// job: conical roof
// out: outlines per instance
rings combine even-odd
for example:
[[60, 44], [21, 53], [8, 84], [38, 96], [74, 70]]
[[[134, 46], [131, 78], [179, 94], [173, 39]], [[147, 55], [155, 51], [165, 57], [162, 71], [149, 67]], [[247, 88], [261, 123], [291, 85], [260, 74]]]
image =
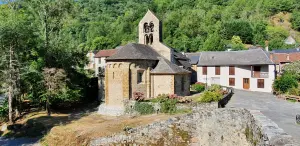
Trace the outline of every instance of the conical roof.
[[159, 57], [159, 61], [157, 65], [151, 72], [153, 74], [186, 74], [191, 72], [180, 67], [175, 64], [172, 63], [168, 60], [162, 57]]

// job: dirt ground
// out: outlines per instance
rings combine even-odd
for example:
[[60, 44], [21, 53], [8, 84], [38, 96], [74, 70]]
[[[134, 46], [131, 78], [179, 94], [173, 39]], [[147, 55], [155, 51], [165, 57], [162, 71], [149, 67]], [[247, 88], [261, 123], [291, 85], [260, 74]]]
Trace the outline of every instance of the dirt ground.
[[122, 132], [125, 127], [133, 127], [150, 124], [157, 121], [166, 120], [177, 115], [156, 114], [152, 115], [141, 116], [135, 117], [123, 116], [117, 117], [109, 116], [105, 116], [97, 114], [98, 106], [96, 105], [89, 105], [82, 108], [71, 110], [57, 112], [53, 111], [52, 115], [48, 117], [45, 111], [41, 111], [31, 112], [27, 114], [15, 122], [15, 124], [7, 126], [7, 130], [0, 134], [5, 137], [1, 138], [35, 138], [39, 139], [41, 145], [54, 146], [60, 146], [89, 145], [90, 140], [96, 138], [104, 136], [108, 136], [114, 133]]
[[126, 116], [120, 117], [112, 117], [99, 115], [96, 113], [94, 113], [65, 125], [53, 127], [49, 133], [41, 140], [41, 145], [57, 146], [86, 145], [88, 145], [90, 140], [96, 138], [110, 135], [114, 133], [121, 132], [126, 127], [134, 127], [149, 124], [153, 122], [158, 121], [165, 120], [174, 116], [170, 115], [163, 115], [165, 114], [143, 116], [132, 118]]

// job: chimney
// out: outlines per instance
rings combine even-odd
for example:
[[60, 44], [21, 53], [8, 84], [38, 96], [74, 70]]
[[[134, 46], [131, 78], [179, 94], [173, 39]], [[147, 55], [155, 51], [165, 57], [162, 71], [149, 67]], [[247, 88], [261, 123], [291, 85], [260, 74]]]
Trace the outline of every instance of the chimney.
[[269, 46], [268, 48], [269, 42], [267, 39], [265, 42], [265, 51], [269, 52], [267, 51], [269, 51]]

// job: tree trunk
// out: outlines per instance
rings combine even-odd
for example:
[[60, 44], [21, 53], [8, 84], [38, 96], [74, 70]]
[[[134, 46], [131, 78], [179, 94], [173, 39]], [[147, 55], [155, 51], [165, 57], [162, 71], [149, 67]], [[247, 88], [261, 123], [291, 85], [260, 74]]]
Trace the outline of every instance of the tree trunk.
[[13, 118], [12, 114], [13, 116], [12, 105], [12, 87], [10, 84], [9, 88], [8, 97], [8, 101], [9, 115], [9, 123], [13, 123]]
[[9, 87], [8, 96], [8, 100], [9, 116], [9, 123], [13, 123], [13, 109], [12, 104], [13, 94], [12, 79], [12, 68], [13, 70], [12, 63], [12, 46], [10, 46], [10, 51], [9, 49], [10, 54], [9, 67]]
[[48, 116], [51, 116], [51, 113], [49, 101], [49, 96], [47, 96], [46, 105], [46, 111]]

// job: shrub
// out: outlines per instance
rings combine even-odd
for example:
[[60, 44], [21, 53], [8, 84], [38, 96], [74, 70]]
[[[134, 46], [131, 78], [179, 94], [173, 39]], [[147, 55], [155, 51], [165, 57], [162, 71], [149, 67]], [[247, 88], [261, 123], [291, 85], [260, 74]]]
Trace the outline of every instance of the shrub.
[[192, 89], [198, 92], [201, 92], [205, 90], [205, 85], [201, 84], [194, 84], [193, 86], [192, 84]]
[[221, 92], [222, 90], [221, 86], [216, 84], [212, 84], [208, 90], [214, 92]]
[[2, 105], [1, 107], [0, 105], [0, 123], [2, 121], [6, 121], [8, 116], [8, 103], [6, 100]]
[[151, 102], [156, 103], [160, 103], [164, 100], [169, 98], [169, 95], [165, 94], [159, 94], [156, 98], [150, 99]]
[[134, 106], [134, 109], [142, 115], [151, 114], [155, 112], [153, 111], [155, 111], [153, 106], [151, 104], [140, 102], [136, 102]]
[[134, 92], [133, 95], [133, 99], [137, 101], [141, 101], [145, 99], [144, 97], [144, 93], [140, 92]]
[[279, 92], [281, 93], [285, 93], [290, 89], [294, 87], [296, 88], [298, 87], [298, 83], [296, 78], [293, 75], [289, 74], [283, 74], [281, 77], [275, 80], [273, 86], [274, 90]]
[[197, 99], [196, 101], [199, 102], [216, 102], [222, 99], [222, 94], [220, 92], [206, 91], [198, 98]]
[[298, 96], [300, 95], [300, 91], [299, 88], [292, 87], [294, 88], [290, 88], [288, 91], [288, 94]]
[[177, 99], [169, 99], [167, 97], [164, 101], [163, 99], [160, 105], [161, 105], [161, 112], [164, 113], [171, 113], [169, 114], [175, 113], [177, 109], [176, 107]]

